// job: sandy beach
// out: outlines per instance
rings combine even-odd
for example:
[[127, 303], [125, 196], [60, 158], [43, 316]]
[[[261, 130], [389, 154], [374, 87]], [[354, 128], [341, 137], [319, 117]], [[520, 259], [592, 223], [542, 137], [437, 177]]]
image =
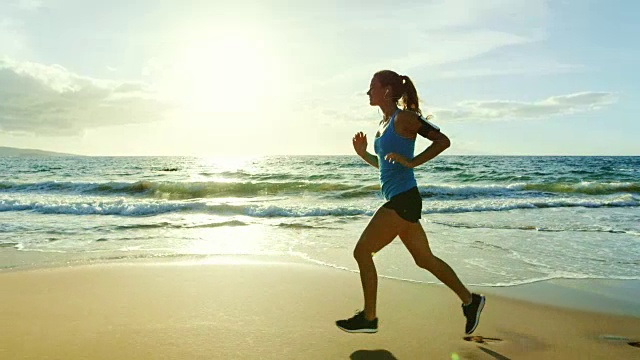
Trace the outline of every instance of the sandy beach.
[[378, 334], [348, 334], [335, 327], [334, 320], [350, 316], [362, 304], [358, 273], [282, 260], [258, 261], [221, 256], [217, 261], [193, 263], [174, 261], [108, 264], [5, 272], [0, 274], [2, 308], [0, 312], [0, 358], [5, 359], [640, 359], [640, 349], [627, 343], [640, 340], [640, 318], [592, 313], [529, 303], [490, 294], [474, 339], [465, 339], [463, 318], [457, 298], [446, 287], [381, 278], [379, 285], [379, 310], [380, 328]]

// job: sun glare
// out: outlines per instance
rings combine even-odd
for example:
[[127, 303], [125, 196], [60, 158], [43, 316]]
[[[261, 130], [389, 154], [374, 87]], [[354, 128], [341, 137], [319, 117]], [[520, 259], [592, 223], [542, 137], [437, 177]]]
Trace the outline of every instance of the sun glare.
[[261, 107], [266, 106], [270, 100], [270, 95], [279, 84], [276, 77], [278, 65], [273, 51], [263, 36], [249, 31], [228, 29], [224, 31], [214, 31], [186, 37], [183, 48], [177, 51], [173, 56], [172, 74], [168, 84], [173, 97], [188, 111], [198, 113], [221, 112], [255, 112]]

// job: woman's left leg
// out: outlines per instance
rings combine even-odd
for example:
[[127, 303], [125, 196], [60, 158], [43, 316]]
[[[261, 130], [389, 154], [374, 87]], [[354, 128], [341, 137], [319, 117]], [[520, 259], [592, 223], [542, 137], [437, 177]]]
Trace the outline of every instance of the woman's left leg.
[[392, 241], [398, 234], [398, 227], [403, 221], [394, 211], [381, 206], [376, 212], [361, 235], [359, 240], [354, 249], [353, 255], [359, 267], [364, 300], [364, 309], [365, 315], [368, 320], [372, 320], [376, 318], [377, 285], [378, 285], [377, 273], [373, 259], [373, 254], [378, 252]]
[[336, 325], [341, 329], [348, 332], [369, 333], [374, 333], [378, 331], [376, 310], [377, 288], [378, 281], [376, 269], [373, 260], [373, 254], [379, 251], [392, 241], [398, 234], [398, 226], [407, 221], [403, 221], [394, 210], [383, 207], [378, 209], [361, 235], [355, 248], [353, 254], [359, 268], [364, 300], [364, 309], [351, 318], [336, 321]]

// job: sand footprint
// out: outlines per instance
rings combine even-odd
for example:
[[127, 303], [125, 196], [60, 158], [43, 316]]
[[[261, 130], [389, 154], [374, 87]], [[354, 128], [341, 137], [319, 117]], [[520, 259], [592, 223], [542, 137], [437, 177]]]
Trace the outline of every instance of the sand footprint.
[[466, 341], [474, 342], [482, 344], [498, 342], [502, 342], [502, 339], [496, 338], [491, 338], [480, 336], [467, 336], [463, 338]]

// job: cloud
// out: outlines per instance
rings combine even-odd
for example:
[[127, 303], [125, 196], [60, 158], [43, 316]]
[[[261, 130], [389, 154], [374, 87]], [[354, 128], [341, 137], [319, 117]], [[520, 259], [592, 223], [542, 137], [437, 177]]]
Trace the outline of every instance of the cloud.
[[[352, 90], [356, 81], [368, 80], [373, 73], [382, 69], [392, 69], [401, 73], [429, 72], [448, 64], [455, 65], [455, 69], [469, 67], [469, 62], [506, 48], [525, 46], [545, 39], [549, 10], [548, 1], [504, 0], [489, 0], [480, 2], [468, 0], [453, 0], [449, 1], [409, 2], [398, 1], [385, 6], [376, 6], [359, 10], [357, 18], [332, 24], [322, 35], [327, 37], [327, 42], [335, 45], [342, 56], [333, 58], [319, 53], [343, 71], [327, 74], [321, 73], [320, 77], [303, 90], [316, 91], [321, 85], [324, 91]], [[342, 49], [358, 49], [350, 53]]]
[[[558, 96], [553, 96], [543, 100], [534, 102], [523, 102], [499, 100], [483, 101], [475, 101], [471, 100], [459, 102], [455, 108], [448, 109], [434, 107], [430, 109], [435, 117], [444, 121], [472, 121], [485, 120], [494, 121], [544, 118], [561, 115], [565, 115], [596, 110], [615, 103], [617, 99], [613, 93], [607, 92], [580, 92]], [[324, 124], [334, 124], [336, 119], [354, 123], [368, 123], [382, 119], [378, 109], [366, 105], [366, 95], [359, 93], [354, 93], [347, 103], [358, 103], [358, 106], [337, 105], [329, 109], [324, 106], [326, 102], [320, 99], [309, 99], [298, 103], [299, 108], [309, 116]], [[337, 98], [327, 102], [333, 104], [341, 104]]]
[[461, 101], [455, 109], [434, 109], [435, 116], [444, 120], [460, 121], [471, 120], [500, 120], [544, 118], [552, 116], [565, 115], [595, 110], [617, 102], [615, 95], [608, 92], [580, 92], [572, 94], [551, 97], [537, 102], [524, 102], [497, 100], [487, 101]]
[[30, 133], [42, 135], [73, 135], [81, 133], [86, 129], [97, 127], [156, 121], [163, 119], [169, 105], [160, 99], [144, 82], [126, 82], [98, 79], [80, 76], [58, 65], [47, 65], [30, 62], [19, 62], [6, 58], [0, 58], [0, 131]]
[[583, 65], [565, 64], [535, 64], [531, 65], [527, 64], [523, 65], [515, 66], [511, 64], [497, 64], [492, 66], [463, 68], [461, 67], [455, 70], [449, 70], [439, 71], [433, 76], [437, 78], [472, 78], [498, 76], [529, 75], [541, 76], [542, 75], [551, 75], [572, 73], [583, 72], [587, 70], [587, 67]]
[[453, 33], [447, 34], [443, 33], [423, 35], [419, 42], [426, 44], [444, 44], [444, 45], [421, 51], [419, 48], [394, 52], [392, 57], [381, 56], [381, 60], [374, 62], [360, 64], [328, 79], [318, 83], [321, 85], [341, 84], [347, 81], [352, 81], [356, 79], [369, 79], [372, 74], [382, 69], [393, 69], [401, 74], [421, 66], [435, 66], [468, 60], [502, 47], [523, 44], [532, 41], [531, 39], [507, 33], [485, 30], [479, 30], [473, 32]]

